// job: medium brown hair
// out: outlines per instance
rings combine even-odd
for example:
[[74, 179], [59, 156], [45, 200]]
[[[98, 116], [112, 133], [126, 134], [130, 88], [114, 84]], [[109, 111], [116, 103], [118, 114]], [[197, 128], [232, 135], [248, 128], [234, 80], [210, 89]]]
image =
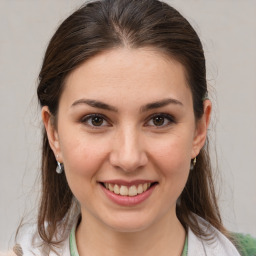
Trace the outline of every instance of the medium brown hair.
[[[155, 0], [103, 0], [91, 2], [82, 6], [63, 22], [53, 36], [46, 51], [41, 71], [39, 77], [39, 83], [37, 91], [41, 106], [48, 106], [51, 113], [55, 118], [57, 117], [59, 100], [65, 85], [65, 80], [72, 70], [76, 69], [81, 64], [101, 52], [119, 47], [139, 48], [144, 47], [153, 47], [181, 63], [185, 67], [187, 83], [192, 92], [195, 120], [199, 120], [203, 114], [203, 99], [207, 92], [205, 59], [202, 45], [197, 34], [190, 24], [177, 10], [162, 2]], [[201, 230], [194, 214], [200, 216], [222, 232], [226, 233], [222, 224], [215, 193], [211, 167], [207, 142], [197, 157], [196, 166], [190, 173], [185, 187], [177, 203], [177, 216], [187, 231], [188, 226], [198, 236], [207, 236], [206, 232]], [[66, 225], [71, 217], [70, 213], [75, 203], [74, 197], [67, 183], [65, 174], [59, 175], [55, 172], [56, 166], [56, 159], [49, 145], [45, 129], [43, 133], [42, 166], [42, 192], [38, 220], [38, 232], [45, 243], [49, 245], [54, 245], [53, 237], [58, 228]], [[48, 223], [47, 228], [44, 223]]]

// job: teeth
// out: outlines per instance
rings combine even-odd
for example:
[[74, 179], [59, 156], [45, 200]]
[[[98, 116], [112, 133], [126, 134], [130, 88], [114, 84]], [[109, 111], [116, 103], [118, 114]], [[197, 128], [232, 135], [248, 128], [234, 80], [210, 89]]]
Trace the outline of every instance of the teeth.
[[104, 183], [105, 188], [116, 194], [119, 194], [123, 196], [135, 196], [144, 192], [151, 186], [151, 183], [147, 183], [136, 185], [138, 186], [133, 185], [129, 187], [128, 187], [124, 185], [120, 185], [108, 183]]
[[129, 190], [129, 196], [133, 196], [137, 195], [137, 189], [135, 185], [134, 185], [130, 187]]
[[143, 193], [143, 187], [141, 183], [138, 187], [137, 191], [138, 193], [139, 194]]
[[122, 185], [120, 188], [120, 195], [125, 196], [126, 196], [130, 193], [129, 192], [127, 187]]
[[120, 192], [119, 186], [115, 184], [114, 187], [114, 192], [115, 194], [119, 194]]
[[112, 184], [108, 184], [108, 186], [106, 186], [106, 188], [113, 192], [114, 190], [114, 188]]

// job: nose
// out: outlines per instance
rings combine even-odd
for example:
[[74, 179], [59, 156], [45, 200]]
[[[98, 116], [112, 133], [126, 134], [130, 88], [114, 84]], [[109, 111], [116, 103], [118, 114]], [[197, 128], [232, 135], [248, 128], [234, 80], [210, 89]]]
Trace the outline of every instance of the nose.
[[142, 167], [146, 165], [148, 161], [147, 155], [144, 149], [144, 145], [139, 131], [130, 127], [130, 128], [123, 129], [116, 133], [112, 146], [112, 150], [110, 154], [110, 163], [114, 166], [121, 169], [126, 172], [130, 172], [135, 171]]

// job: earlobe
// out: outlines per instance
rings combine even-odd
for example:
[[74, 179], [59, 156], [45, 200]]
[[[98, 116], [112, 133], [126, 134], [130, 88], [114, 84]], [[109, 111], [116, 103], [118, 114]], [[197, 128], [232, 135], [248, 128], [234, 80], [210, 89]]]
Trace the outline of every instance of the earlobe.
[[207, 99], [207, 100], [204, 101], [204, 113], [202, 117], [197, 121], [194, 139], [193, 144], [193, 148], [191, 158], [195, 158], [199, 153], [201, 149], [204, 145], [207, 137], [207, 130], [209, 126], [212, 107], [211, 101]]
[[44, 126], [46, 130], [49, 143], [50, 146], [54, 153], [56, 157], [56, 159], [58, 155], [58, 161], [60, 161], [61, 155], [59, 143], [58, 133], [55, 125], [53, 121], [53, 117], [47, 106], [44, 106], [42, 109], [41, 113]]

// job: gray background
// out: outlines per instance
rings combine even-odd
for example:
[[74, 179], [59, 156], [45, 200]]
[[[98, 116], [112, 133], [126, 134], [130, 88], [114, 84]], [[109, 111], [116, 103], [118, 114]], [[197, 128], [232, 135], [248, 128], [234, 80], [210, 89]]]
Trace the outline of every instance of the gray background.
[[[211, 139], [216, 148], [218, 167], [221, 177], [217, 184], [221, 192], [219, 198], [224, 223], [228, 229], [256, 235], [256, 113], [256, 0], [177, 0], [168, 2], [184, 14], [196, 29], [203, 42], [207, 59], [208, 79], [210, 90], [210, 96], [213, 100], [214, 110], [210, 132]], [[84, 1], [77, 0], [0, 0], [0, 123], [0, 161], [1, 165], [0, 188], [0, 249], [7, 249], [11, 244], [17, 226], [22, 216], [35, 212], [37, 201], [36, 195], [39, 190], [38, 185], [34, 185], [39, 170], [40, 158], [40, 134], [41, 128], [40, 113], [35, 94], [38, 74], [41, 64], [44, 51], [51, 36], [62, 20]]]

